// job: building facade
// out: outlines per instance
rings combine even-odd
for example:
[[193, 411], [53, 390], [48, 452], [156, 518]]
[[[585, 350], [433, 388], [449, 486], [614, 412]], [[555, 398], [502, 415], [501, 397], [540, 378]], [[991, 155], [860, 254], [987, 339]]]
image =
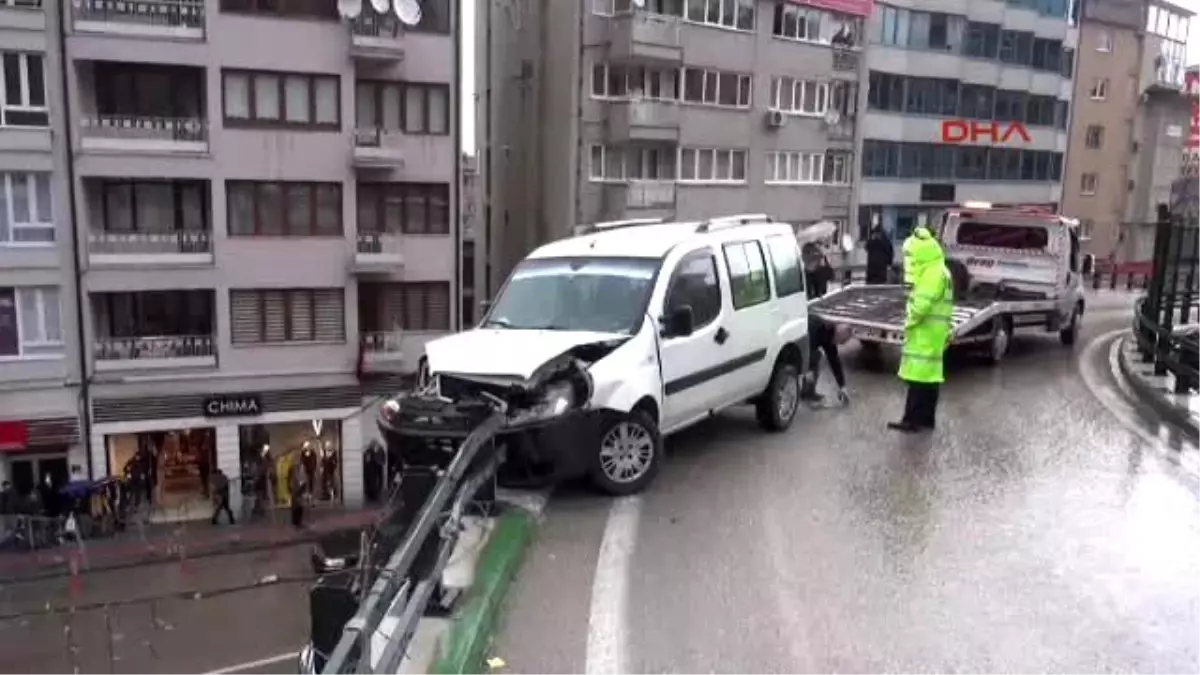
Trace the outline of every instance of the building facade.
[[870, 91], [864, 122], [862, 197], [858, 220], [861, 233], [877, 222], [898, 241], [919, 224], [928, 223], [947, 205], [975, 199], [1000, 204], [1059, 205], [1072, 95], [1072, 80], [1079, 35], [1068, 0], [976, 0], [951, 6], [935, 0], [911, 0], [896, 3], [878, 2], [868, 26], [867, 66]]
[[527, 0], [508, 3], [482, 3], [480, 10], [480, 138], [485, 186], [484, 209], [491, 238], [489, 285], [496, 289], [514, 263], [538, 244], [570, 234], [576, 225], [605, 220], [645, 217], [696, 218], [722, 213], [763, 212], [801, 225], [829, 219], [847, 227], [857, 209], [855, 177], [864, 85], [863, 30], [871, 1], [821, 0], [648, 0], [641, 4], [622, 0]]
[[57, 100], [63, 140], [63, 214], [72, 214], [78, 257], [82, 384], [88, 402], [85, 477], [119, 476], [139, 449], [156, 453], [157, 501], [166, 517], [191, 517], [205, 505], [203, 480], [216, 466], [233, 478], [267, 455], [272, 463], [294, 461], [302, 447], [316, 464], [321, 497], [354, 503], [362, 498], [361, 448], [375, 434], [373, 397], [395, 390], [399, 374], [412, 370], [426, 340], [457, 328], [460, 273], [457, 2], [424, 0], [422, 22], [409, 28], [365, 5], [354, 20], [339, 17], [332, 3], [280, 3], [255, 0], [149, 0], [139, 3], [62, 3], [61, 27], [51, 7], [28, 11], [65, 36], [58, 56], [64, 94]]
[[48, 477], [57, 483], [87, 475], [88, 460], [82, 434], [86, 423], [82, 394], [78, 316], [76, 311], [73, 236], [67, 175], [68, 147], [63, 141], [67, 117], [62, 101], [61, 57], [56, 3], [43, 4], [38, 0], [0, 0], [0, 163], [0, 478], [25, 491]]

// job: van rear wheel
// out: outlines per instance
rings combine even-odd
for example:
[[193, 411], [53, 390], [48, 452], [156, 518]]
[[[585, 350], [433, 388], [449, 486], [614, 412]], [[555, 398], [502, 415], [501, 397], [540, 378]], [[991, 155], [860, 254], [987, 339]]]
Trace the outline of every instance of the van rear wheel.
[[781, 360], [775, 368], [767, 388], [756, 400], [756, 417], [761, 427], [768, 431], [777, 432], [786, 430], [793, 422], [799, 403], [800, 384], [799, 379], [799, 372], [795, 365]]

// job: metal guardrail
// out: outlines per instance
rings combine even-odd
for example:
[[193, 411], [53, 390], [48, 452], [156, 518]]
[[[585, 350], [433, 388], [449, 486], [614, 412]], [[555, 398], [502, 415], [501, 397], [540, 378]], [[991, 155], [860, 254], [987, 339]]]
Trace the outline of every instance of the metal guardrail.
[[[405, 470], [399, 489], [408, 492], [400, 501], [401, 515], [420, 501], [420, 510], [410, 524], [402, 523], [406, 528], [402, 541], [379, 571], [361, 601], [357, 612], [345, 625], [340, 639], [323, 666], [321, 673], [391, 673], [396, 671], [408, 650], [419, 620], [430, 603], [460, 532], [462, 517], [469, 502], [494, 475], [503, 460], [502, 453], [498, 451], [481, 463], [476, 461], [481, 449], [492, 446], [491, 441], [505, 423], [503, 404], [497, 403], [497, 407], [465, 437], [446, 469], [429, 472]], [[375, 659], [371, 651], [371, 639], [387, 616], [398, 620], [384, 649]]]

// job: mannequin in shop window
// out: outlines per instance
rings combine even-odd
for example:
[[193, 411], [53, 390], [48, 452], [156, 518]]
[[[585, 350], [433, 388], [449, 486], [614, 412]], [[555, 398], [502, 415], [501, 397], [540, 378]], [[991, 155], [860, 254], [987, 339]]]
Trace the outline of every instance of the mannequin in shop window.
[[363, 461], [365, 494], [367, 501], [371, 503], [377, 503], [381, 500], [385, 466], [385, 451], [378, 440], [372, 439], [364, 450], [364, 463]]
[[338, 457], [334, 450], [332, 441], [326, 440], [323, 445], [322, 464], [322, 498], [331, 501], [337, 499], [337, 485]]
[[318, 457], [311, 441], [305, 441], [302, 446], [301, 461], [305, 475], [306, 486], [309, 491], [313, 490], [317, 484], [316, 480]]

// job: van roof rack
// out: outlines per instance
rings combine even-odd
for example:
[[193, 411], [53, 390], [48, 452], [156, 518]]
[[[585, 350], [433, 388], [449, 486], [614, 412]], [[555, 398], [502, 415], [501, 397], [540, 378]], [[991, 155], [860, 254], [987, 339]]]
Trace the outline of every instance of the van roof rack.
[[699, 224], [696, 229], [696, 233], [705, 233], [727, 228], [754, 224], [771, 223], [775, 221], [766, 214], [756, 213], [758, 214], [736, 214], [711, 218]]
[[598, 232], [605, 231], [656, 224], [662, 224], [665, 220], [661, 217], [655, 217], [653, 218], [641, 218], [621, 220], [603, 221], [581, 226], [576, 229], [576, 235], [582, 235], [594, 234]]

